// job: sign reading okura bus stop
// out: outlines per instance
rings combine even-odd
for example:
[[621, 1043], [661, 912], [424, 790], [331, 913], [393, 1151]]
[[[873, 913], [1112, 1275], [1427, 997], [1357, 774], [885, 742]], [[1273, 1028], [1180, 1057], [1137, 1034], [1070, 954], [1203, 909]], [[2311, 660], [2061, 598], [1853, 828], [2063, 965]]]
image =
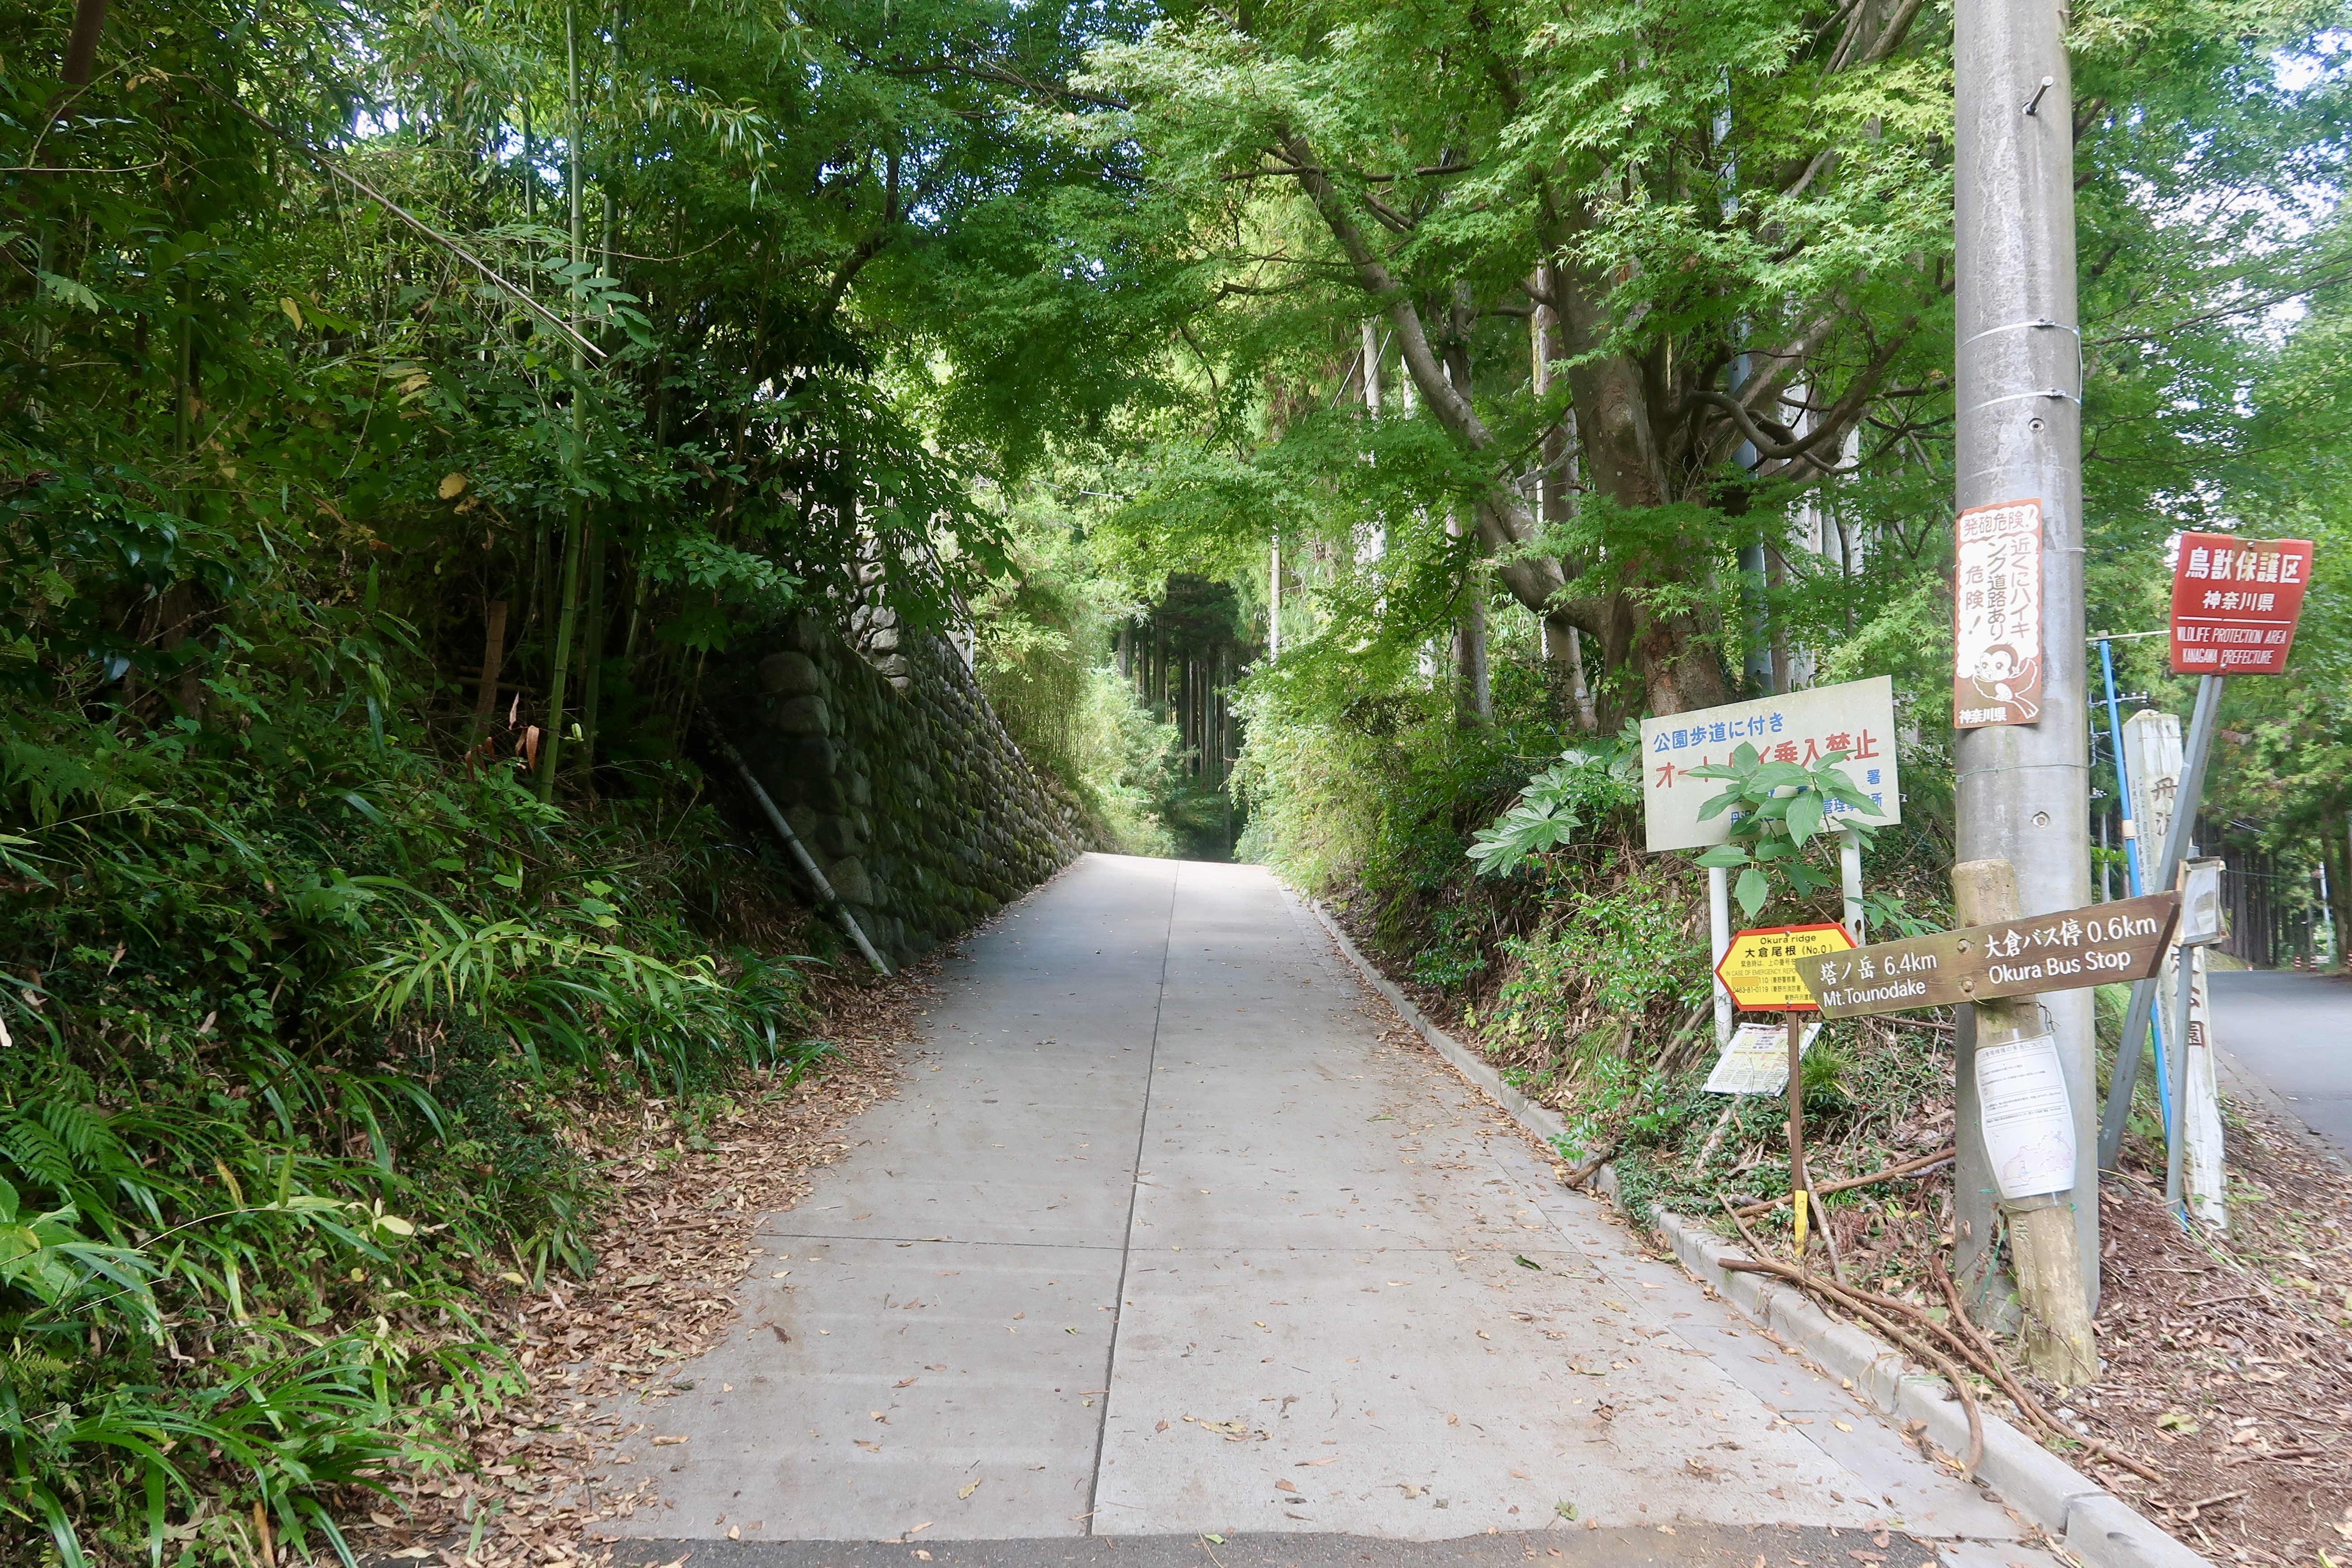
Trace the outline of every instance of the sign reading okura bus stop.
[[2179, 910], [2179, 895], [2168, 892], [1995, 924], [1961, 929], [1802, 960], [1796, 967], [1826, 1019], [1982, 1001], [2145, 978], [2157, 973]]

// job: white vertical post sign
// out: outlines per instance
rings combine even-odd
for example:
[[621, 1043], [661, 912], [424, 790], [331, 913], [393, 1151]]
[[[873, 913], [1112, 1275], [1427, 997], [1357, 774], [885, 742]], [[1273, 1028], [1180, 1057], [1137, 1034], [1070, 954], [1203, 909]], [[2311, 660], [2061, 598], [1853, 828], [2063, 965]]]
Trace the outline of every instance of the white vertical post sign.
[[[2191, 953], [2189, 1016], [2182, 1072], [2172, 1091], [2185, 1098], [2180, 1112], [2186, 1152], [2186, 1188], [2192, 1207], [2200, 1219], [2222, 1231], [2227, 1227], [2223, 1125], [2219, 1105], [2218, 1079], [2210, 1033], [2206, 949], [2200, 946], [2187, 950]], [[2184, 762], [2183, 735], [2179, 717], [2170, 713], [2143, 710], [2124, 725], [2137, 835], [2144, 847], [2161, 846], [2169, 837]], [[2168, 1037], [2173, 1027], [2170, 999], [2178, 994], [2179, 947], [2167, 958], [2158, 989]]]
[[[2185, 1072], [2184, 1141], [2186, 1145], [2188, 1197], [2198, 1217], [2219, 1231], [2226, 1232], [2228, 1225], [2224, 1161], [2224, 1129], [2219, 1107], [2217, 1068], [2210, 1028], [2208, 980], [2208, 950], [2202, 945], [2187, 950], [2190, 960], [2190, 992]], [[2177, 985], [2177, 965], [2182, 951], [2177, 947], [2167, 967], [2166, 987]]]

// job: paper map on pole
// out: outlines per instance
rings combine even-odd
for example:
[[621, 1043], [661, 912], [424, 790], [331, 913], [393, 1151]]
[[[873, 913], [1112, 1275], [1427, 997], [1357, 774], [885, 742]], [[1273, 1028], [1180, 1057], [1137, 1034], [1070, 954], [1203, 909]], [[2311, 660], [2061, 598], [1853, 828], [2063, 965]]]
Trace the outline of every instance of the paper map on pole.
[[[1704, 1086], [1706, 1092], [1735, 1095], [1778, 1095], [1787, 1088], [1788, 1068], [1785, 1025], [1778, 1023], [1747, 1023], [1738, 1026]], [[1801, 1053], [1808, 1051], [1822, 1026], [1816, 1021], [1807, 1025], [1801, 1037]]]
[[2046, 1034], [2008, 1043], [1977, 1047], [1976, 1075], [1983, 1136], [1997, 1185], [2002, 1199], [2014, 1200], [2072, 1189], [2075, 1181], [2076, 1128], [2053, 1035]]

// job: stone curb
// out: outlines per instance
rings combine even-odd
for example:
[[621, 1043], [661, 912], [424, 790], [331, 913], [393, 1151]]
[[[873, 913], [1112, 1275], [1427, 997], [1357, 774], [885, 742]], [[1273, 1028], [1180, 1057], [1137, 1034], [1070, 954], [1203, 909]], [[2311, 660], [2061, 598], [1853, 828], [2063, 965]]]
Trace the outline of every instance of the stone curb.
[[[1727, 1271], [1721, 1263], [1748, 1256], [1702, 1227], [1658, 1208], [1648, 1222], [1664, 1237], [1687, 1272], [1787, 1341], [1831, 1374], [1851, 1380], [1863, 1397], [1896, 1420], [1925, 1422], [1924, 1436], [1948, 1454], [1962, 1455], [1968, 1448], [1967, 1416], [1942, 1377], [1914, 1371], [1901, 1353], [1854, 1325], [1837, 1321], [1803, 1295], [1755, 1274]], [[1997, 1415], [1982, 1410], [1983, 1452], [1977, 1477], [2027, 1517], [2062, 1538], [2066, 1548], [2094, 1568], [2213, 1568], [2209, 1563]], [[1358, 970], [1439, 1053], [1526, 1128], [1549, 1142], [1565, 1135], [1564, 1119], [1512, 1088], [1475, 1052], [1431, 1022], [1358, 948], [1318, 900], [1297, 894]], [[1602, 1166], [1592, 1185], [1627, 1216], [1613, 1167]]]

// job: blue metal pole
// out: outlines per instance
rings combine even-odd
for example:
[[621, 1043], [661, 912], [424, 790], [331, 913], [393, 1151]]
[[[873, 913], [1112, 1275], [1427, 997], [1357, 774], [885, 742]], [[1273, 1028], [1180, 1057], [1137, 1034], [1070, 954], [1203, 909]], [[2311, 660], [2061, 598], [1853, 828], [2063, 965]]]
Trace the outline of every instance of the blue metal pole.
[[[2111, 643], [2104, 637], [2099, 640], [2115, 771], [2117, 783], [2129, 894], [2135, 898], [2142, 894], [2142, 874], [2126, 758], [2121, 742], [2118, 703], [2113, 668]], [[2156, 1081], [2163, 1123], [2168, 1133], [2171, 1127], [2169, 1072], [2161, 1022], [2150, 1016], [2155, 1037]], [[2136, 1050], [2137, 1042], [2129, 1043]]]

